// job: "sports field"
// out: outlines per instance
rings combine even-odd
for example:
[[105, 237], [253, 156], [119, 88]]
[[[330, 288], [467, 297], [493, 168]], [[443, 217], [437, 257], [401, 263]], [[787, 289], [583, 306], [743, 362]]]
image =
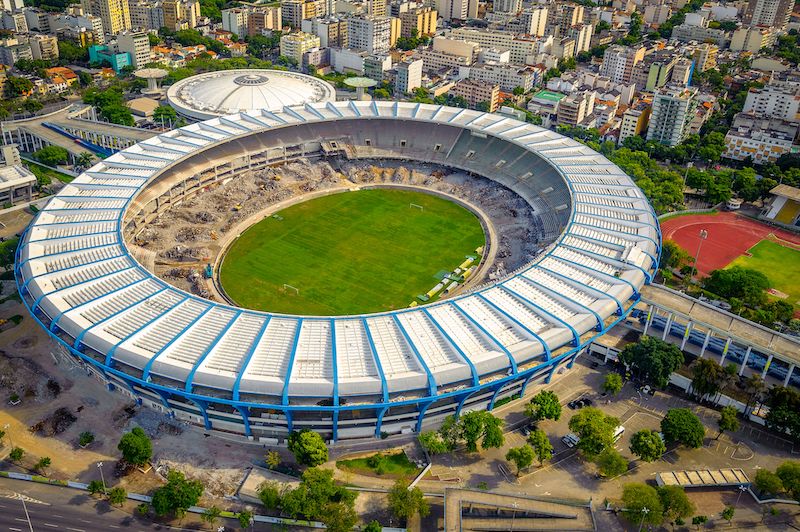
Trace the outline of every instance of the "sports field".
[[[392, 189], [372, 189], [325, 196], [292, 206], [252, 226], [229, 248], [221, 266], [220, 281], [228, 296], [243, 307], [283, 313], [314, 315], [340, 315], [382, 311], [407, 307], [418, 294], [426, 292], [437, 284], [436, 274], [443, 270], [451, 271], [486, 241], [478, 217], [459, 205], [429, 194]], [[297, 288], [297, 292], [284, 284]]]
[[800, 251], [786, 247], [770, 241], [763, 240], [750, 249], [748, 255], [743, 255], [732, 262], [729, 266], [741, 266], [757, 270], [765, 274], [770, 281], [771, 287], [788, 295], [785, 301], [792, 304], [800, 304]]

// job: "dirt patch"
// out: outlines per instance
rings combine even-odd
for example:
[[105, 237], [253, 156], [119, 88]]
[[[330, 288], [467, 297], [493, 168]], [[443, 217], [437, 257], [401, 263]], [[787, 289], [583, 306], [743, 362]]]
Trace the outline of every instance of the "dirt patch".
[[59, 408], [50, 415], [31, 426], [29, 430], [34, 433], [41, 436], [50, 437], [61, 434], [67, 430], [71, 425], [77, 421], [77, 417], [64, 407]]

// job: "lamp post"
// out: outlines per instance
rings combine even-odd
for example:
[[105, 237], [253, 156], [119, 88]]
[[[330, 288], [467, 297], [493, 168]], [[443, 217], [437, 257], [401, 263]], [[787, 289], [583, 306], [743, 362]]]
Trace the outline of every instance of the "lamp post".
[[643, 525], [645, 519], [650, 510], [646, 507], [641, 508], [642, 515], [642, 519], [640, 523], [639, 532], [641, 532]]
[[513, 532], [515, 518], [515, 514], [517, 507], [518, 509], [518, 504], [515, 500], [512, 504], [513, 508], [512, 513], [512, 521], [511, 525], [510, 532]]
[[103, 487], [103, 493], [106, 494], [106, 488], [102, 466], [103, 466], [103, 462], [101, 461], [102, 462], [98, 462], [97, 466], [100, 472], [102, 485]]
[[744, 485], [738, 485], [739, 493], [737, 497], [736, 502], [734, 506], [738, 506], [739, 500], [742, 494], [746, 491], [747, 491], [747, 487]]
[[708, 235], [708, 231], [705, 229], [701, 229], [699, 232], [699, 242], [697, 251], [692, 272], [692, 278], [693, 280], [698, 271], [697, 266], [698, 266], [701, 249], [703, 241], [707, 239]]
[[33, 532], [34, 528], [33, 530], [32, 524], [27, 508], [24, 497], [22, 494], [18, 494], [18, 498], [21, 500], [27, 522], [28, 523], [30, 532]]

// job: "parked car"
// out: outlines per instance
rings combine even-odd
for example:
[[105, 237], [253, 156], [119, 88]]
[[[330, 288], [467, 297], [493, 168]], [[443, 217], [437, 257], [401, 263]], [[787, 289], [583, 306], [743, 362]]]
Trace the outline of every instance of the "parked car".
[[574, 410], [582, 407], [582, 402], [579, 400], [574, 400], [570, 402], [569, 401], [568, 406], [569, 408]]
[[561, 441], [568, 447], [571, 448], [575, 446], [579, 443], [579, 437], [573, 433], [569, 433], [563, 437]]
[[582, 405], [586, 407], [591, 406], [593, 405], [593, 401], [591, 399], [587, 398], [583, 398], [581, 401]]

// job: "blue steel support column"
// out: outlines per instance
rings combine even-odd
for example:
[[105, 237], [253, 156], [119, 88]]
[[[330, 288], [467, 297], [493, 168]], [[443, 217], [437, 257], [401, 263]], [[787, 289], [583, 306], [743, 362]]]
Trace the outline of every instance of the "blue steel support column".
[[[365, 318], [361, 318], [362, 325], [364, 329], [378, 374], [381, 381], [382, 393], [382, 400], [384, 404], [389, 403], [389, 397], [388, 386], [376, 348], [375, 344], [370, 331], [369, 327]], [[385, 406], [376, 409], [376, 414], [377, 420], [375, 434], [376, 438], [380, 437], [383, 417], [388, 409], [389, 408]]]
[[153, 365], [160, 356], [172, 345], [181, 338], [207, 314], [210, 310], [214, 308], [214, 305], [209, 305], [193, 319], [180, 331], [172, 338], [156, 353], [150, 358], [143, 369], [142, 379], [146, 381], [149, 379], [149, 375]]
[[250, 361], [254, 355], [255, 351], [261, 340], [271, 320], [271, 316], [267, 316], [264, 321], [258, 333], [248, 349], [248, 350], [237, 373], [237, 375], [232, 392], [233, 401], [240, 401], [240, 387], [242, 379]]
[[251, 429], [249, 421], [249, 408], [245, 406], [241, 405], [235, 405], [235, 407], [242, 417], [243, 425], [244, 423], [245, 435], [250, 438], [252, 435]]
[[454, 300], [450, 304], [452, 305], [458, 314], [462, 315], [465, 319], [471, 323], [498, 347], [508, 358], [511, 370], [513, 374], [518, 374], [518, 368], [515, 359], [508, 349], [484, 327], [476, 320], [472, 317], [459, 305]]
[[[289, 402], [288, 397], [289, 388], [294, 361], [298, 347], [299, 339], [302, 329], [303, 319], [299, 318], [297, 321], [297, 326], [289, 359], [285, 376], [284, 386], [282, 392], [282, 406], [288, 406]], [[286, 416], [288, 433], [291, 433], [293, 429], [293, 420], [291, 410], [285, 409], [284, 411]]]
[[159, 397], [163, 406], [169, 411], [167, 412], [172, 412], [172, 407], [169, 402], [170, 395], [166, 392], [157, 388], [153, 388], [153, 390]]
[[424, 403], [421, 403], [419, 408], [417, 421], [415, 429], [417, 433], [421, 432], [422, 424], [424, 419], [425, 413], [429, 407], [433, 404], [434, 401], [429, 401]]
[[205, 350], [201, 354], [197, 359], [194, 364], [186, 379], [185, 388], [186, 392], [192, 392], [194, 376], [207, 357], [233, 325], [243, 312], [242, 310], [239, 310], [220, 331]]
[[167, 314], [180, 306], [188, 300], [189, 296], [183, 297], [183, 299], [176, 303], [166, 311], [158, 314], [149, 320], [120, 340], [106, 353], [104, 365], [110, 367], [113, 362], [113, 357], [118, 347], [138, 333], [142, 331], [161, 318], [167, 315]]
[[335, 320], [331, 317], [330, 322], [332, 354], [333, 395], [333, 405], [335, 408], [332, 417], [332, 438], [334, 442], [338, 439], [339, 400], [338, 383], [337, 352], [336, 345]]
[[486, 409], [490, 411], [493, 410], [496, 399], [501, 390], [504, 388], [504, 387], [503, 383], [497, 387], [493, 393], [488, 406]]
[[428, 402], [419, 404], [418, 418], [415, 431], [420, 432], [425, 413], [434, 401], [437, 395], [437, 384], [427, 364], [408, 334], [396, 314], [392, 314], [392, 318], [405, 340], [408, 344], [427, 376], [428, 380], [428, 392], [432, 400]]
[[574, 327], [564, 320], [552, 313], [546, 310], [529, 299], [523, 296], [511, 288], [507, 284], [497, 287], [506, 291], [518, 299], [535, 308], [538, 312], [543, 314], [560, 324], [571, 332], [573, 336], [573, 346], [576, 346], [580, 345], [580, 336]]
[[520, 397], [524, 397], [527, 387], [530, 381], [533, 378], [539, 375], [539, 371], [547, 366], [547, 364], [541, 364], [529, 370], [531, 371], [524, 380], [522, 386], [520, 390]]
[[479, 386], [479, 376], [476, 368], [465, 352], [459, 347], [451, 337], [430, 313], [430, 312], [422, 306], [422, 311], [435, 326], [445, 338], [456, 350], [469, 367], [472, 375], [472, 386]]
[[474, 391], [464, 394], [458, 403], [455, 414], [455, 418], [460, 417], [460, 414], [466, 401], [476, 393], [483, 390], [474, 390]]
[[194, 398], [189, 400], [197, 405], [201, 412], [203, 418], [204, 426], [206, 430], [212, 430], [212, 425], [209, 418], [207, 413], [208, 403], [202, 400]]

